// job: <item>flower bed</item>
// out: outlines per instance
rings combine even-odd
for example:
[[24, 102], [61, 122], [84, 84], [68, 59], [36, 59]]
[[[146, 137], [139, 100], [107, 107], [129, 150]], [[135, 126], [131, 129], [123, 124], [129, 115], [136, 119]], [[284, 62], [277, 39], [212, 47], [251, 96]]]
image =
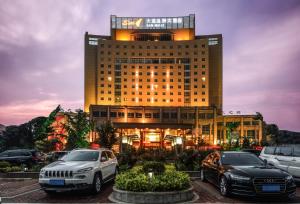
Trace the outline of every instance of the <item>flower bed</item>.
[[142, 165], [136, 166], [130, 170], [120, 174], [116, 177], [114, 189], [112, 196], [113, 200], [121, 202], [144, 203], [151, 203], [152, 201], [156, 203], [164, 203], [185, 202], [191, 200], [193, 197], [193, 191], [190, 184], [190, 180], [188, 174], [182, 172], [176, 171], [174, 166], [170, 165], [164, 165], [158, 162], [144, 162]]

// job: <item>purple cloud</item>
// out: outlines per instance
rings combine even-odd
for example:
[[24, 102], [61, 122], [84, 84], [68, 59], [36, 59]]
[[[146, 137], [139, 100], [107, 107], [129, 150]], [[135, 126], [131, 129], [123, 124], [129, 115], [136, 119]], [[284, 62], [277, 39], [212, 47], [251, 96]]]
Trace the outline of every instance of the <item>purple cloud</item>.
[[300, 74], [299, 68], [300, 60], [300, 40], [298, 36], [300, 29], [300, 2], [296, 0], [262, 0], [244, 1], [190, 0], [141, 1], [135, 0], [124, 1], [108, 0], [93, 0], [89, 1], [79, 0], [43, 0], [1, 0], [0, 6], [0, 123], [9, 124], [16, 124], [24, 122], [35, 116], [45, 115], [58, 104], [62, 104], [66, 108], [83, 107], [83, 55], [84, 35], [85, 31], [96, 34], [109, 34], [109, 20], [111, 14], [122, 16], [178, 16], [196, 13], [196, 34], [207, 34], [222, 33], [224, 38], [224, 81], [224, 111], [239, 110], [243, 113], [252, 113], [259, 111], [264, 115], [267, 122], [273, 122], [278, 124], [280, 128], [300, 131], [300, 82], [298, 78]]

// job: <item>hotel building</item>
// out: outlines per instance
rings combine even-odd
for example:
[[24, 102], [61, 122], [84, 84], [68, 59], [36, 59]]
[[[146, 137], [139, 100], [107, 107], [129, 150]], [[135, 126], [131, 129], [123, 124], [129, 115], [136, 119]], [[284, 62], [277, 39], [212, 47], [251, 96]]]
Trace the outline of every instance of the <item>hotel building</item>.
[[123, 17], [111, 16], [111, 36], [85, 34], [84, 77], [84, 110], [90, 113], [90, 118], [98, 125], [108, 120], [112, 121], [114, 127], [118, 128], [119, 140], [137, 147], [157, 147], [170, 148], [175, 144], [181, 144], [186, 147], [193, 146], [201, 139], [210, 144], [221, 144], [227, 142], [226, 133], [226, 124], [236, 122], [240, 125], [233, 131], [237, 137], [249, 136], [253, 141], [260, 142], [262, 135], [261, 121], [255, 119], [255, 115], [223, 115], [222, 74], [223, 69], [222, 62], [223, 50], [221, 34], [211, 35], [195, 35], [195, 14], [181, 17]]

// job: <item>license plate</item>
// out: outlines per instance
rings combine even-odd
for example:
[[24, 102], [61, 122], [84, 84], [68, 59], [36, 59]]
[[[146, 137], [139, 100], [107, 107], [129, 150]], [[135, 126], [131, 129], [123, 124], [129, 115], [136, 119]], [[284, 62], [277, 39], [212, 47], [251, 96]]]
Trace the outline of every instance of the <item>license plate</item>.
[[49, 180], [49, 183], [50, 185], [63, 186], [65, 185], [65, 181], [60, 179], [53, 179]]
[[279, 192], [280, 190], [280, 186], [278, 185], [263, 185], [262, 187], [262, 191], [265, 192]]

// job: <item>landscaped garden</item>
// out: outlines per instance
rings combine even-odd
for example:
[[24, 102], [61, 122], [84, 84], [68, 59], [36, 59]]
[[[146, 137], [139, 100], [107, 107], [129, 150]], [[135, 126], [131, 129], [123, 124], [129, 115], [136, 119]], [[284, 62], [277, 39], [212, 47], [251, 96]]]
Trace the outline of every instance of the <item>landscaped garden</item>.
[[152, 203], [152, 201], [156, 203], [165, 203], [184, 202], [194, 199], [193, 190], [190, 184], [190, 179], [188, 174], [183, 172], [177, 171], [173, 164], [166, 164], [162, 162], [156, 161], [142, 161], [134, 166], [134, 167], [121, 173], [117, 175], [115, 182], [114, 191], [112, 195], [112, 200], [121, 202], [140, 203]]

